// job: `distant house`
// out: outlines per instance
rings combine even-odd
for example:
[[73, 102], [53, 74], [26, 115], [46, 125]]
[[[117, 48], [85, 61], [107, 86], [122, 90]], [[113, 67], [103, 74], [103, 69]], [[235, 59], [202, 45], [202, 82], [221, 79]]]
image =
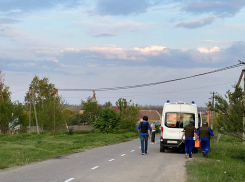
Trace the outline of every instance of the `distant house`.
[[[140, 112], [139, 113], [139, 117], [138, 115], [139, 122], [138, 120], [137, 124], [142, 121], [142, 119], [144, 115]], [[121, 111], [117, 108], [119, 107], [114, 106], [110, 108], [114, 110], [117, 112], [118, 113]]]
[[81, 107], [79, 106], [70, 106], [66, 109], [68, 109], [76, 113], [79, 113]]
[[[144, 116], [148, 116], [148, 122], [151, 123], [154, 121], [157, 122], [161, 123], [161, 114], [156, 110], [140, 110], [141, 115], [142, 113], [142, 117]], [[139, 124], [139, 123], [140, 122], [136, 123]]]
[[[142, 120], [143, 116], [148, 116], [148, 122], [151, 123], [154, 121], [156, 122], [160, 122], [161, 124], [161, 114], [156, 110], [140, 110], [139, 113], [137, 125], [143, 120], [143, 118]], [[118, 113], [121, 111], [117, 108], [119, 107], [114, 106], [110, 108], [113, 109]]]

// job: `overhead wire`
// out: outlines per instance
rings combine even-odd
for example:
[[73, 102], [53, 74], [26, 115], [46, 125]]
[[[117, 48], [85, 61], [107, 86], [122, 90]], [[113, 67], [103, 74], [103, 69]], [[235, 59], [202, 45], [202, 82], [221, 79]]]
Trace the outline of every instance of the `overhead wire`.
[[151, 83], [136, 85], [129, 86], [117, 87], [104, 88], [90, 89], [57, 89], [60, 91], [104, 91], [119, 90], [124, 89], [137, 88], [141, 87], [157, 85], [166, 83], [178, 81], [182, 80], [196, 77], [201, 76], [218, 72], [234, 68], [244, 65], [241, 62], [235, 65], [234, 65], [219, 69], [203, 73], [191, 76], [179, 78], [177, 79], [168, 80], [159, 82], [155, 82]]
[[[132, 94], [134, 95], [120, 96], [97, 96], [97, 98], [115, 98], [122, 97], [124, 98], [129, 97], [133, 98], [135, 96], [142, 98], [141, 96], [153, 95], [168, 94], [173, 94], [179, 92], [191, 90], [193, 90], [205, 88], [216, 86], [224, 85], [226, 84], [235, 83], [233, 82], [227, 82], [225, 83], [218, 84], [212, 85], [208, 85], [200, 87], [190, 88], [189, 89], [177, 90], [165, 92], [156, 93], [152, 92], [154, 93], [149, 93], [137, 94], [131, 92], [131, 94]], [[77, 98], [77, 96], [75, 97], [69, 97], [69, 96], [67, 97], [62, 94], [63, 97], [66, 98]], [[189, 93], [181, 93], [184, 94], [191, 94]], [[199, 94], [201, 93], [199, 92], [195, 92]], [[143, 97], [147, 99], [149, 98]], [[205, 93], [207, 92], [202, 92]]]
[[16, 93], [21, 91], [29, 89], [30, 88], [24, 88], [26, 89], [22, 89], [11, 93]]

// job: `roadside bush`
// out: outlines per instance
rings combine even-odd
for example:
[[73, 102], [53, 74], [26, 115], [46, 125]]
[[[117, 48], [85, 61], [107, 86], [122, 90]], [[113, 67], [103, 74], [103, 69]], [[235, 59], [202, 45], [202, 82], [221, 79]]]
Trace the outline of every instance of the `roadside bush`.
[[161, 131], [160, 130], [160, 126], [162, 125], [155, 125], [156, 131], [156, 133], [160, 133]]
[[70, 127], [68, 132], [70, 136], [71, 135], [74, 133], [74, 128], [72, 127]]
[[108, 108], [106, 109], [101, 110], [99, 116], [94, 125], [94, 128], [98, 130], [99, 132], [106, 133], [116, 133], [119, 129], [120, 117], [118, 113], [114, 110]]

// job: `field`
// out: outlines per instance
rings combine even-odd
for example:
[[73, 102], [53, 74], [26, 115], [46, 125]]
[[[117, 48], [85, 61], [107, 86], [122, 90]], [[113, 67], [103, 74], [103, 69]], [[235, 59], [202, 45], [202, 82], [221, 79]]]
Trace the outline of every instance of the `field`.
[[211, 149], [207, 158], [202, 157], [201, 148], [198, 154], [193, 155], [194, 159], [192, 160], [188, 160], [186, 164], [187, 170], [187, 181], [190, 182], [208, 182], [206, 181], [213, 182], [230, 182], [235, 181], [240, 182], [244, 181], [245, 177], [245, 144], [237, 142], [236, 139], [228, 136], [222, 135], [219, 143], [211, 142]]
[[57, 157], [66, 154], [70, 154], [76, 152], [80, 152], [84, 150], [89, 149], [96, 147], [128, 141], [138, 137], [138, 134], [129, 132], [118, 134], [105, 134], [97, 133], [90, 131], [75, 131], [73, 135], [70, 135], [66, 132], [60, 132], [53, 136], [49, 133], [40, 133], [40, 136], [36, 133], [26, 134], [10, 135], [6, 135], [0, 134], [0, 169], [3, 169], [26, 164], [33, 162], [45, 160], [51, 158]]

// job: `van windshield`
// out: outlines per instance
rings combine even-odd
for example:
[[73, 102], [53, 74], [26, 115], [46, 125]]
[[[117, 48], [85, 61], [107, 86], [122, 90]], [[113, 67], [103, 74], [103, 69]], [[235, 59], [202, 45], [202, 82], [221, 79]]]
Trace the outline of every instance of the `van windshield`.
[[168, 112], [170, 113], [166, 113], [165, 118], [166, 116], [165, 121], [165, 126], [172, 128], [183, 128], [187, 125], [189, 124], [190, 120], [194, 120], [195, 122], [195, 115], [193, 113], [189, 113], [173, 112]]

